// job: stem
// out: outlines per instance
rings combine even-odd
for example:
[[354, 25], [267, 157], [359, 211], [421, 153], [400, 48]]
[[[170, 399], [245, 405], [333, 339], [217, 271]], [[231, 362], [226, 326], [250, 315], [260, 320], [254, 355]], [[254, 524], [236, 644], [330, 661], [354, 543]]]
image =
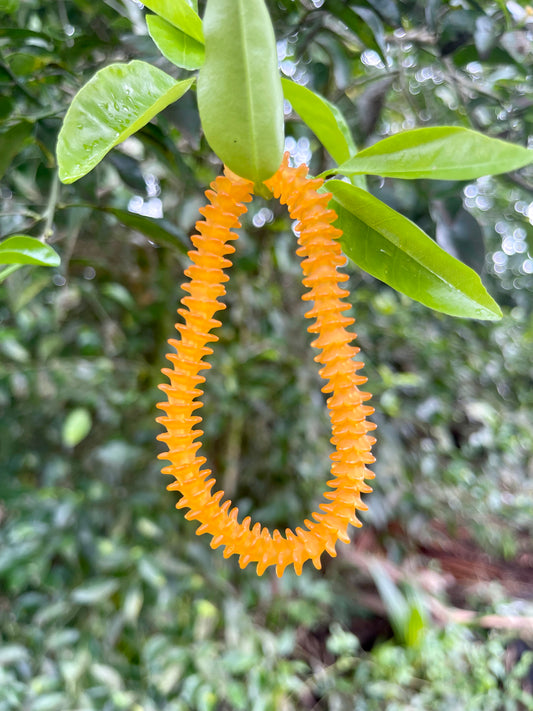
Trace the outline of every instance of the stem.
[[14, 264], [5, 268], [0, 271], [0, 283], [4, 281], [8, 276], [22, 267], [24, 265], [18, 264]]
[[10, 78], [18, 89], [32, 102], [42, 108], [42, 102], [32, 94], [24, 85], [12, 71], [8, 63], [5, 61], [3, 53], [0, 50], [0, 67], [8, 74]]
[[53, 176], [48, 202], [46, 208], [43, 214], [43, 218], [45, 222], [41, 236], [41, 240], [45, 242], [53, 233], [53, 222], [54, 218], [59, 195], [59, 181], [57, 171], [56, 171]]

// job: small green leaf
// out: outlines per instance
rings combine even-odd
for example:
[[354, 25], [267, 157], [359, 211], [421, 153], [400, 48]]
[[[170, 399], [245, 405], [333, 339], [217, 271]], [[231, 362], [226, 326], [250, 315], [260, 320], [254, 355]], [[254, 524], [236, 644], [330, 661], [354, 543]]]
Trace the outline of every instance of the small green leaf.
[[350, 130], [340, 111], [332, 104], [324, 98], [306, 87], [282, 77], [282, 85], [285, 98], [290, 102], [294, 110], [311, 130], [337, 163], [342, 163], [346, 161], [357, 152]]
[[283, 96], [278, 67], [275, 37], [271, 21], [263, 0], [208, 0], [204, 20], [206, 59], [198, 78], [198, 105], [203, 128], [208, 142], [220, 159], [236, 174], [258, 183], [271, 177], [278, 169], [282, 159], [284, 144]]
[[58, 138], [57, 153], [60, 180], [65, 183], [72, 183], [93, 169], [111, 149], [144, 126], [157, 114], [184, 94], [190, 87], [194, 79], [177, 82], [168, 74], [145, 62], [134, 60], [127, 64], [113, 64], [97, 72], [75, 96], [67, 112]]
[[409, 612], [409, 617], [407, 622], [405, 634], [406, 634], [405, 642], [407, 647], [414, 647], [418, 646], [426, 628], [426, 620], [423, 614], [423, 608], [411, 604]]
[[20, 151], [33, 129], [33, 123], [25, 120], [0, 132], [0, 179], [2, 179], [13, 159]]
[[55, 267], [60, 264], [60, 258], [56, 251], [50, 246], [35, 238], [22, 235], [15, 235], [6, 239], [0, 243], [0, 264], [39, 265], [44, 266]]
[[[533, 162], [533, 151], [518, 145], [492, 138], [466, 128], [442, 126], [431, 128], [422, 128], [400, 133], [382, 140], [370, 147], [361, 151], [355, 156], [337, 168], [336, 172], [348, 176], [359, 174], [372, 174], [386, 177], [410, 179], [425, 178], [444, 180], [469, 180], [488, 175], [504, 173], [518, 169]], [[330, 174], [334, 171], [326, 171]]]
[[143, 0], [143, 4], [162, 18], [183, 32], [199, 42], [203, 44], [204, 38], [202, 26], [202, 21], [191, 5], [185, 0]]
[[478, 275], [471, 269], [442, 250], [432, 239], [413, 223], [367, 192], [345, 182], [333, 180], [326, 183], [334, 198], [329, 205], [339, 215], [335, 225], [344, 232], [341, 242], [344, 252], [361, 268], [398, 291], [431, 308], [453, 316], [491, 320], [501, 319], [501, 310], [485, 289]]
[[155, 15], [147, 15], [146, 22], [150, 36], [161, 52], [168, 60], [177, 66], [189, 70], [193, 70], [201, 67], [205, 58], [205, 52], [204, 45], [178, 29], [162, 18]]
[[85, 408], [80, 407], [73, 410], [69, 413], [64, 422], [62, 430], [62, 441], [64, 445], [69, 448], [73, 448], [83, 440], [89, 433], [92, 427], [92, 419], [89, 411]]

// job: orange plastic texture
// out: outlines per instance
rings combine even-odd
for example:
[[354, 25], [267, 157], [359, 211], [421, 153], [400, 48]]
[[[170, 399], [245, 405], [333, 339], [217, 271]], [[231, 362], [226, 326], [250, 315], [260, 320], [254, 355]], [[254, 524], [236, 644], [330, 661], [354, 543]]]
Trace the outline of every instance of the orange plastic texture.
[[182, 338], [168, 341], [177, 353], [166, 355], [173, 367], [162, 370], [171, 383], [160, 386], [169, 399], [157, 406], [167, 414], [157, 420], [168, 430], [157, 437], [168, 445], [168, 451], [158, 456], [172, 463], [161, 471], [176, 478], [167, 488], [182, 493], [176, 508], [188, 508], [186, 519], [200, 521], [196, 534], [212, 535], [211, 548], [224, 547], [224, 556], [238, 555], [241, 569], [252, 562], [257, 564], [257, 574], [261, 576], [267, 567], [274, 565], [279, 577], [291, 563], [299, 575], [305, 561], [311, 559], [316, 568], [321, 568], [320, 557], [324, 550], [334, 557], [336, 541], [349, 542], [347, 531], [349, 525], [361, 526], [354, 510], [367, 510], [360, 496], [372, 490], [364, 481], [375, 476], [366, 468], [374, 459], [370, 452], [374, 438], [367, 433], [376, 426], [365, 419], [374, 409], [363, 404], [371, 396], [357, 388], [367, 380], [356, 372], [364, 365], [353, 359], [360, 349], [349, 345], [356, 335], [346, 330], [355, 320], [342, 314], [351, 306], [342, 300], [350, 293], [338, 285], [349, 277], [337, 271], [345, 261], [338, 240], [341, 232], [332, 225], [337, 215], [327, 207], [331, 194], [317, 192], [324, 182], [319, 179], [307, 179], [307, 166], [289, 167], [287, 153], [278, 172], [265, 183], [282, 204], [287, 204], [291, 218], [297, 219], [298, 255], [302, 258], [303, 284], [310, 290], [301, 298], [314, 304], [305, 317], [315, 319], [307, 331], [318, 335], [312, 345], [321, 351], [314, 359], [322, 365], [320, 375], [327, 382], [321, 391], [332, 394], [327, 401], [332, 427], [332, 443], [335, 447], [332, 458], [330, 489], [323, 495], [326, 500], [300, 528], [271, 532], [258, 522], [253, 525], [250, 516], [239, 523], [237, 508], [227, 499], [222, 505], [223, 491], [211, 492], [216, 482], [209, 469], [201, 469], [207, 460], [198, 453], [202, 431], [194, 428], [203, 419], [194, 412], [203, 405], [198, 399], [202, 395], [201, 384], [206, 380], [199, 372], [212, 367], [203, 359], [213, 351], [207, 344], [219, 339], [210, 332], [221, 324], [213, 315], [226, 306], [217, 299], [226, 293], [223, 284], [229, 277], [222, 271], [232, 263], [227, 257], [235, 249], [229, 242], [239, 236], [231, 230], [240, 227], [239, 219], [253, 195], [253, 184], [227, 171], [213, 182], [205, 194], [211, 203], [200, 210], [205, 219], [195, 224], [199, 234], [191, 237], [196, 250], [188, 253], [193, 263], [184, 273], [191, 280], [182, 286], [190, 294], [181, 300], [183, 307], [177, 310], [185, 322], [175, 325]]

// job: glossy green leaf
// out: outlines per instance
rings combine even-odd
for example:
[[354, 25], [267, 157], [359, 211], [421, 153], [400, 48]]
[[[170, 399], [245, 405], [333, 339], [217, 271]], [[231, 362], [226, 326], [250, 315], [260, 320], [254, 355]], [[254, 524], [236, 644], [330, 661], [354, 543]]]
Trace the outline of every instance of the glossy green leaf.
[[189, 70], [193, 70], [201, 67], [205, 58], [205, 52], [204, 45], [178, 29], [162, 18], [156, 15], [148, 15], [146, 19], [148, 30], [151, 37], [163, 55], [171, 62], [177, 66]]
[[0, 179], [3, 177], [12, 160], [20, 151], [33, 129], [33, 124], [28, 121], [23, 121], [0, 132]]
[[62, 440], [64, 445], [70, 448], [74, 447], [87, 437], [92, 427], [92, 419], [89, 411], [86, 408], [80, 407], [71, 411], [67, 416], [63, 424], [62, 431]]
[[36, 265], [54, 267], [60, 265], [60, 258], [56, 251], [49, 245], [42, 242], [38, 239], [23, 235], [13, 235], [0, 243], [0, 264]]
[[466, 128], [443, 126], [431, 128], [424, 128], [407, 131], [387, 138], [360, 152], [348, 161], [338, 167], [337, 172], [349, 176], [357, 174], [372, 174], [386, 177], [412, 179], [425, 178], [444, 180], [471, 180], [482, 176], [503, 173], [518, 169], [533, 162], [533, 152], [521, 146], [486, 136]]
[[344, 252], [361, 268], [398, 291], [431, 308], [453, 316], [491, 320], [499, 319], [501, 315], [499, 307], [485, 289], [478, 275], [471, 269], [444, 251], [426, 234], [412, 222], [367, 192], [345, 182], [333, 180], [327, 182], [327, 188], [334, 196], [329, 206], [339, 215], [335, 225], [344, 232], [341, 241]]
[[202, 27], [202, 21], [191, 5], [185, 0], [143, 0], [143, 4], [162, 18], [183, 32], [201, 43], [205, 40]]
[[198, 77], [198, 104], [204, 132], [211, 147], [221, 160], [235, 173], [254, 182], [264, 181], [276, 172], [281, 162], [284, 145], [283, 96], [278, 68], [276, 44], [272, 24], [263, 0], [208, 0], [204, 21], [206, 48], [206, 59]]
[[291, 104], [294, 110], [311, 130], [337, 163], [343, 163], [357, 152], [350, 130], [340, 111], [332, 104], [324, 98], [306, 87], [282, 77], [282, 84], [284, 96]]
[[58, 138], [57, 155], [60, 179], [65, 183], [72, 183], [93, 169], [111, 149], [141, 128], [167, 106], [180, 98], [190, 87], [194, 79], [177, 82], [168, 74], [145, 62], [135, 60], [127, 64], [113, 64], [97, 72], [75, 96], [67, 112]]

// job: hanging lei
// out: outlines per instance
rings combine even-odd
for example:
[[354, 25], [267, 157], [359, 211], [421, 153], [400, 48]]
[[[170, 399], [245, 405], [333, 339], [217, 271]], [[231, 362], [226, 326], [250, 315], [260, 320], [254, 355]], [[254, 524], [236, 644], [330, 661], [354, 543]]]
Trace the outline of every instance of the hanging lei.
[[324, 180], [307, 178], [307, 166], [289, 167], [287, 152], [280, 168], [265, 184], [281, 204], [286, 204], [291, 218], [298, 221], [296, 226], [304, 285], [309, 290], [301, 298], [314, 304], [305, 316], [315, 320], [307, 329], [318, 337], [311, 344], [321, 352], [314, 359], [323, 366], [319, 372], [326, 383], [321, 391], [331, 394], [327, 401], [335, 450], [332, 456], [330, 489], [324, 493], [325, 502], [304, 521], [303, 528], [270, 531], [258, 522], [253, 525], [249, 515], [239, 524], [237, 508], [228, 500], [221, 504], [224, 491], [211, 492], [216, 482], [209, 469], [202, 469], [207, 459], [197, 454], [201, 444], [197, 439], [204, 433], [195, 427], [203, 419], [194, 412], [201, 407], [202, 384], [206, 380], [199, 372], [212, 367], [203, 359], [214, 351], [206, 344], [219, 340], [211, 331], [222, 324], [213, 315], [226, 306], [217, 299], [225, 294], [223, 283], [230, 278], [222, 271], [233, 263], [226, 257], [236, 250], [229, 242], [239, 237], [233, 230], [240, 227], [239, 216], [246, 212], [253, 195], [253, 183], [225, 170], [225, 175], [217, 177], [205, 193], [210, 203], [199, 210], [205, 219], [195, 224], [199, 234], [191, 237], [196, 250], [188, 252], [193, 264], [184, 272], [189, 279], [182, 288], [190, 294], [181, 300], [182, 307], [178, 311], [184, 322], [176, 325], [181, 337], [167, 341], [177, 352], [166, 355], [173, 367], [161, 370], [171, 383], [159, 386], [169, 400], [158, 405], [167, 415], [157, 419], [167, 430], [157, 438], [167, 444], [168, 451], [158, 456], [172, 463], [161, 470], [175, 479], [167, 488], [182, 493], [176, 508], [189, 508], [184, 518], [198, 521], [197, 534], [211, 534], [211, 548], [224, 547], [223, 556], [238, 555], [241, 568], [256, 562], [258, 576], [273, 564], [279, 577], [291, 563], [299, 575], [305, 561], [310, 559], [318, 570], [324, 550], [334, 557], [336, 540], [348, 542], [348, 525], [362, 526], [354, 511], [367, 509], [360, 496], [373, 490], [364, 480], [375, 477], [366, 467], [375, 460], [370, 451], [375, 439], [367, 433], [376, 427], [366, 419], [374, 409], [363, 404], [371, 395], [358, 389], [367, 379], [356, 372], [364, 365], [353, 358], [360, 350], [350, 344], [357, 335], [347, 330], [355, 321], [342, 313], [351, 307], [343, 300], [350, 293], [339, 285], [349, 278], [337, 270], [345, 262], [338, 240], [343, 233], [332, 225], [337, 215], [327, 207], [332, 194], [318, 192]]

